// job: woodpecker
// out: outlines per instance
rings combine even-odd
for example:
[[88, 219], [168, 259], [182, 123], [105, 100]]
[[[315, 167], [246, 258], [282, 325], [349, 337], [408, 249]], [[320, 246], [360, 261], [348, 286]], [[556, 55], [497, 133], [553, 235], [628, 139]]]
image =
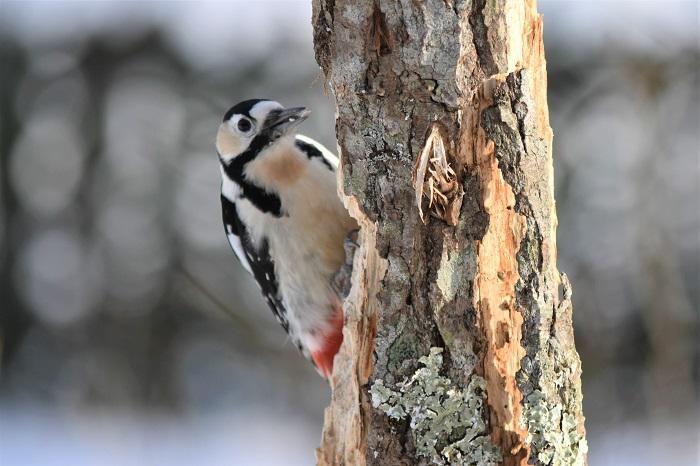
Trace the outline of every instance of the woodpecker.
[[336, 156], [318, 142], [296, 133], [297, 128], [311, 113], [305, 107], [285, 108], [275, 100], [253, 99], [238, 103], [226, 112], [217, 132], [216, 143], [221, 173], [221, 198], [224, 227], [230, 244], [241, 264], [255, 279], [267, 303], [281, 325], [304, 356], [312, 361], [322, 376], [330, 380], [334, 357], [342, 343], [343, 299], [337, 277], [349, 263], [346, 259], [347, 239], [358, 227], [345, 208], [337, 193], [336, 170], [338, 163]]

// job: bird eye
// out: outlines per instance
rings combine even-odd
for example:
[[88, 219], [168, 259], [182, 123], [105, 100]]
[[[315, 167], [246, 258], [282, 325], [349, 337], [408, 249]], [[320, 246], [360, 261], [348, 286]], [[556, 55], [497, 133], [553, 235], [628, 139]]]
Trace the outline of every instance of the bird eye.
[[250, 121], [244, 118], [243, 118], [239, 120], [237, 124], [237, 128], [242, 132], [247, 132], [251, 129], [252, 125]]

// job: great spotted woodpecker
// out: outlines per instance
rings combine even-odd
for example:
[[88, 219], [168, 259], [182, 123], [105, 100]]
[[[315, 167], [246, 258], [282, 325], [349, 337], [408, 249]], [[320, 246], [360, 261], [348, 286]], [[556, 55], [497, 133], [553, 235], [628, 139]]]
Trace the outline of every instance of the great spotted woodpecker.
[[358, 226], [349, 215], [338, 196], [335, 171], [339, 160], [322, 145], [307, 137], [295, 134], [297, 126], [307, 118], [310, 112], [305, 108], [285, 108], [276, 101], [256, 99], [239, 103], [227, 111], [218, 130], [216, 144], [222, 177], [221, 197], [224, 226], [230, 245], [245, 269], [252, 274], [274, 314], [300, 351], [313, 362], [323, 377], [330, 379], [334, 357], [342, 342], [343, 313], [341, 292], [337, 284], [337, 276], [346, 263], [346, 239]]

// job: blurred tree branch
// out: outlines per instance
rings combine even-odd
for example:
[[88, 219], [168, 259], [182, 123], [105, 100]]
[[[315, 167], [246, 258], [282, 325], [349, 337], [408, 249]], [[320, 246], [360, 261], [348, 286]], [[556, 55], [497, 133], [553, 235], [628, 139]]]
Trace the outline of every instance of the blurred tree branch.
[[354, 285], [346, 304], [345, 342], [336, 359], [331, 407], [327, 408], [322, 446], [316, 451], [319, 465], [496, 464], [585, 464], [587, 451], [581, 406], [580, 363], [573, 340], [569, 283], [557, 271], [551, 144], [541, 21], [534, 2], [433, 2], [404, 4], [395, 1], [353, 2], [342, 0], [313, 0], [315, 54], [337, 99], [336, 130], [340, 149], [342, 190], [347, 207], [362, 226], [361, 247], [355, 259]]

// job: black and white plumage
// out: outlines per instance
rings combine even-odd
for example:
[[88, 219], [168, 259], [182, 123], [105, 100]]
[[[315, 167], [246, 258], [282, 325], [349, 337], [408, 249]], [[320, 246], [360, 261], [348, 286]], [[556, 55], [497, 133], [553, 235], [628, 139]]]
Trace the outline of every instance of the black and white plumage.
[[277, 102], [261, 99], [240, 102], [227, 112], [217, 134], [217, 144], [222, 176], [221, 200], [224, 225], [229, 242], [244, 268], [253, 275], [274, 314], [300, 350], [312, 361], [327, 379], [332, 371], [333, 358], [342, 340], [342, 301], [332, 284], [333, 277], [343, 265], [345, 258], [343, 243], [348, 233], [358, 227], [348, 214], [337, 194], [336, 176], [337, 158], [320, 144], [307, 137], [293, 134], [295, 129], [310, 113], [304, 108], [285, 109]]
[[269, 253], [269, 246], [265, 240], [258, 248], [254, 247], [248, 234], [237, 213], [236, 205], [223, 195], [221, 195], [222, 210], [223, 220], [229, 243], [245, 269], [252, 274], [259, 285], [262, 293], [273, 313], [286, 332], [288, 329], [288, 323], [285, 308], [278, 294], [279, 288], [274, 272], [274, 263]]

